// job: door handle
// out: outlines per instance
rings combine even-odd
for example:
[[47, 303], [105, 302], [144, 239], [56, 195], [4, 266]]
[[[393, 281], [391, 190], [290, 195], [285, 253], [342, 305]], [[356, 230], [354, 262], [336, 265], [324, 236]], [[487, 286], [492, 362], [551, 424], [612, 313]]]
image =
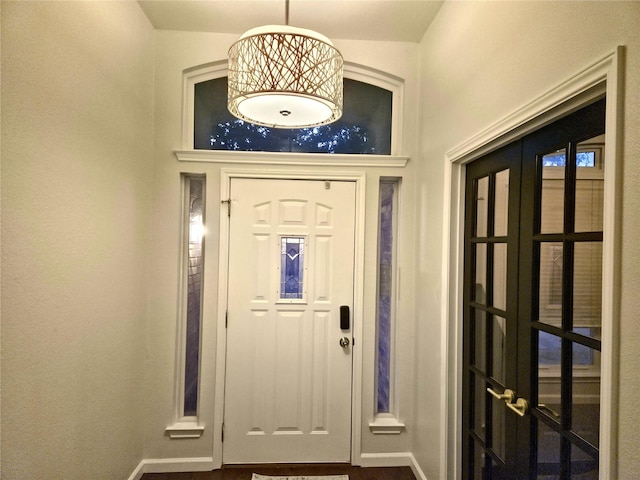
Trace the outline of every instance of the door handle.
[[510, 389], [505, 389], [503, 394], [500, 394], [492, 389], [491, 387], [487, 387], [487, 390], [491, 395], [499, 400], [504, 400], [508, 404], [512, 403], [515, 400], [516, 396], [514, 391]]
[[560, 418], [560, 413], [557, 412], [545, 404], [538, 404], [538, 409], [550, 414], [551, 415], [556, 419]]
[[506, 403], [507, 407], [513, 411], [522, 418], [527, 414], [529, 409], [527, 400], [521, 397], [516, 400], [516, 403]]
[[523, 417], [527, 414], [529, 410], [529, 406], [527, 400], [521, 397], [516, 400], [516, 396], [514, 391], [510, 389], [505, 389], [503, 394], [497, 392], [490, 387], [487, 387], [487, 391], [494, 397], [500, 400], [505, 400], [506, 406], [520, 416]]
[[343, 330], [349, 330], [350, 328], [350, 309], [348, 305], [344, 305], [340, 306], [340, 329]]
[[347, 349], [350, 344], [350, 341], [348, 337], [342, 337], [339, 341], [340, 346], [345, 349]]

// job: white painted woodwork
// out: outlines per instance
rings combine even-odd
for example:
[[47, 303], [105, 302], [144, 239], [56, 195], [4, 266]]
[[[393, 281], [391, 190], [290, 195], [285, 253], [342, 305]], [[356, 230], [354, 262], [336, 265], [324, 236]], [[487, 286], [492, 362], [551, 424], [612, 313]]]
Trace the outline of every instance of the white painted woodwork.
[[[226, 377], [225, 392], [223, 463], [314, 462], [345, 462], [350, 460], [352, 348], [343, 349], [338, 341], [345, 336], [352, 340], [352, 332], [339, 329], [339, 306], [353, 304], [354, 254], [355, 182], [235, 178], [231, 182], [231, 200]], [[279, 300], [280, 262], [280, 239], [282, 235], [305, 236], [305, 294], [302, 300]]]

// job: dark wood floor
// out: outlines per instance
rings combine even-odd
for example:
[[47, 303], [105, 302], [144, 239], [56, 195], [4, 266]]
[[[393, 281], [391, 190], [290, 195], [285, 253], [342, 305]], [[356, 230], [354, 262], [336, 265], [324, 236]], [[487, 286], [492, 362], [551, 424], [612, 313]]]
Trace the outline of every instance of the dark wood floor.
[[371, 468], [355, 467], [343, 464], [322, 464], [320, 465], [300, 465], [236, 466], [232, 467], [226, 466], [221, 469], [210, 472], [144, 474], [141, 480], [250, 480], [253, 473], [272, 476], [335, 475], [348, 474], [350, 480], [417, 480], [410, 467], [379, 467]]

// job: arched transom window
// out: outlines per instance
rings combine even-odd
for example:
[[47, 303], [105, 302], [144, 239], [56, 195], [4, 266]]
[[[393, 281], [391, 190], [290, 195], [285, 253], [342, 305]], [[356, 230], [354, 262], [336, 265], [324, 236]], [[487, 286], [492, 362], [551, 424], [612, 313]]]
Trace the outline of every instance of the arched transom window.
[[381, 155], [393, 155], [399, 129], [399, 107], [401, 103], [402, 81], [377, 72], [362, 74], [363, 69], [345, 67], [343, 116], [332, 124], [301, 129], [290, 129], [272, 128], [252, 124], [236, 118], [227, 109], [227, 88], [226, 65], [213, 65], [185, 73], [186, 106], [185, 144], [196, 150], [246, 151]]

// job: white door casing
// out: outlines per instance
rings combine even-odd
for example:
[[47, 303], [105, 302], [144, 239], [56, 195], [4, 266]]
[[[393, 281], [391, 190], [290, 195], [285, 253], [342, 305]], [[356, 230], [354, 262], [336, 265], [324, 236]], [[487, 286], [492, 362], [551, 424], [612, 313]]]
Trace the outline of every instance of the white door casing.
[[[352, 345], [343, 348], [339, 342], [343, 337], [353, 342], [352, 328], [341, 330], [339, 310], [341, 305], [354, 306], [354, 275], [356, 182], [241, 178], [231, 178], [232, 213], [229, 224], [228, 309], [224, 426], [223, 463], [314, 462], [345, 462], [350, 460], [351, 450]], [[304, 238], [305, 289], [303, 299], [280, 299], [280, 243], [283, 236]]]
[[615, 478], [615, 424], [612, 413], [616, 398], [615, 383], [617, 379], [616, 364], [613, 353], [617, 350], [616, 323], [619, 293], [614, 286], [618, 284], [620, 248], [614, 239], [617, 234], [619, 191], [616, 187], [620, 180], [620, 156], [619, 139], [622, 135], [621, 106], [623, 87], [624, 47], [619, 46], [614, 51], [446, 153], [445, 158], [445, 213], [443, 217], [443, 271], [442, 316], [444, 325], [449, 327], [442, 329], [441, 346], [446, 355], [441, 368], [442, 378], [447, 378], [447, 388], [442, 390], [441, 405], [441, 441], [446, 447], [441, 450], [440, 472], [442, 477], [461, 478], [461, 436], [462, 334], [462, 269], [463, 251], [461, 247], [463, 233], [465, 165], [481, 156], [531, 132], [586, 104], [593, 99], [606, 93], [607, 100], [605, 156], [607, 160], [607, 173], [604, 188], [604, 228], [603, 265], [602, 345], [601, 374], [600, 478]]

